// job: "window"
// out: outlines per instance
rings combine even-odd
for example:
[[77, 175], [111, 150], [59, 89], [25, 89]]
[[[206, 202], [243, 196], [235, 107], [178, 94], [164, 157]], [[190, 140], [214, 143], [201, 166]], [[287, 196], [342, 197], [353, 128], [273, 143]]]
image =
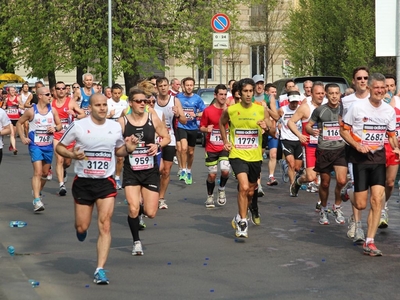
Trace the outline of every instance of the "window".
[[261, 26], [263, 23], [264, 18], [265, 20], [265, 5], [260, 4], [258, 5], [252, 5], [251, 7], [250, 22], [250, 26]]
[[251, 46], [251, 72], [252, 76], [256, 75], [257, 74], [266, 75], [267, 57], [267, 46], [263, 45], [255, 45]]
[[208, 80], [213, 78], [212, 73], [213, 75], [213, 61], [211, 57], [210, 59], [211, 54], [211, 50], [202, 50], [204, 51], [199, 50], [198, 52], [199, 56], [199, 60], [201, 57], [202, 59], [201, 63], [198, 66], [198, 74], [199, 82], [204, 79], [204, 72], [207, 72], [207, 76]]

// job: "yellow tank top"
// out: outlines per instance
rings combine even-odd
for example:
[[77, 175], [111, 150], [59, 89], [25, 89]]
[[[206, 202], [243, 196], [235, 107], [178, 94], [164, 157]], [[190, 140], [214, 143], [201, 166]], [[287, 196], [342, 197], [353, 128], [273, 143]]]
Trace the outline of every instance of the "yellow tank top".
[[248, 108], [244, 108], [240, 103], [228, 107], [228, 112], [230, 120], [230, 141], [232, 144], [232, 148], [229, 155], [229, 158], [238, 158], [250, 162], [262, 161], [262, 128], [256, 123], [259, 121], [264, 120], [264, 107], [253, 104]]

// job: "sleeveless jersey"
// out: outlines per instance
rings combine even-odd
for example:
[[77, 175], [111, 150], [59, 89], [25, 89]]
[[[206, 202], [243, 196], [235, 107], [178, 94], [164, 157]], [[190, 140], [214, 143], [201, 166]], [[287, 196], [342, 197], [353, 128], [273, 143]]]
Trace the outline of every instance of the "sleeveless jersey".
[[[206, 138], [206, 146], [205, 148], [206, 152], [212, 152], [214, 153], [222, 151], [224, 147], [223, 141], [221, 137], [221, 133], [219, 127], [219, 121], [224, 109], [218, 108], [213, 105], [209, 105], [204, 111], [200, 123], [200, 127], [208, 127], [209, 125], [213, 125], [213, 128], [211, 132], [207, 133]], [[225, 127], [228, 128], [228, 126]]]
[[[24, 105], [31, 94], [31, 92], [28, 92], [26, 96], [24, 93], [19, 94], [21, 95], [21, 100], [23, 105]], [[25, 109], [21, 109], [20, 107], [19, 111], [21, 115], [24, 113]]]
[[368, 100], [370, 96], [370, 94], [369, 94], [364, 98], [358, 98], [354, 92], [353, 94], [351, 94], [342, 98], [341, 103], [342, 106], [340, 115], [343, 117], [344, 117], [352, 104], [358, 100]]
[[6, 112], [10, 120], [18, 120], [20, 116], [19, 111], [19, 105], [14, 103], [18, 103], [18, 98], [16, 95], [13, 100], [12, 98], [11, 100], [10, 95], [7, 95], [6, 110]]
[[379, 107], [373, 106], [368, 99], [366, 100], [359, 100], [354, 102], [343, 119], [343, 126], [346, 130], [350, 130], [350, 133], [354, 140], [362, 145], [370, 147], [371, 151], [365, 154], [359, 152], [352, 147], [350, 149], [349, 161], [353, 163], [372, 164], [386, 164], [386, 158], [384, 146], [384, 137], [387, 132], [390, 135], [394, 135], [396, 128], [396, 117], [394, 108], [382, 101]]
[[57, 100], [53, 101], [52, 101], [51, 105], [58, 113], [62, 126], [62, 130], [59, 132], [55, 132], [54, 134], [54, 138], [58, 140], [61, 138], [65, 131], [72, 122], [72, 116], [68, 114], [70, 99], [69, 97], [66, 97], [64, 104], [60, 107], [57, 106]]
[[82, 108], [85, 112], [86, 115], [89, 115], [90, 113], [88, 109], [89, 104], [89, 100], [90, 96], [94, 94], [95, 92], [93, 86], [91, 89], [91, 95], [89, 95], [89, 96], [84, 93], [84, 88], [81, 87], [80, 89], [81, 95], [81, 99], [80, 108]]
[[[308, 105], [310, 112], [310, 114], [308, 118], [304, 120], [302, 120], [302, 135], [303, 135], [309, 138], [309, 142], [304, 146], [315, 147], [316, 147], [318, 143], [318, 138], [313, 136], [311, 136], [307, 133], [305, 129], [307, 124], [310, 119], [313, 112], [316, 108], [312, 103], [311, 100], [309, 103], [307, 100], [306, 104]], [[315, 129], [317, 125], [315, 123], [314, 127]]]
[[53, 127], [55, 126], [54, 117], [52, 111], [51, 105], [49, 104], [46, 105], [47, 109], [47, 114], [42, 114], [39, 112], [36, 104], [32, 105], [34, 113], [33, 119], [29, 123], [29, 127], [28, 136], [31, 141], [29, 145], [30, 146], [36, 145], [42, 147], [46, 150], [53, 150], [53, 133], [49, 133], [47, 130], [48, 126]]
[[115, 174], [115, 149], [124, 146], [124, 140], [122, 136], [122, 130], [119, 123], [106, 119], [105, 123], [101, 125], [97, 125], [92, 121], [91, 116], [77, 121], [73, 122], [67, 129], [60, 141], [63, 145], [69, 145], [76, 140], [76, 147], [80, 147], [80, 151], [84, 151], [85, 155], [85, 159], [81, 160], [75, 160], [74, 166], [74, 170], [77, 176], [80, 177], [96, 179], [103, 178], [107, 178]]
[[345, 146], [345, 144], [340, 134], [340, 128], [338, 120], [338, 115], [340, 107], [334, 108], [330, 107], [328, 104], [324, 104], [314, 110], [311, 116], [311, 120], [315, 122], [320, 130], [318, 138], [318, 149], [332, 150], [341, 148]]
[[160, 106], [157, 101], [154, 107], [162, 111], [165, 117], [165, 121], [167, 129], [171, 139], [171, 142], [167, 145], [171, 146], [175, 146], [176, 144], [176, 139], [173, 128], [174, 122], [174, 114], [172, 110], [172, 108], [175, 104], [175, 97], [171, 96], [168, 101], [168, 103], [164, 106]]
[[[299, 139], [290, 129], [287, 124], [288, 124], [289, 119], [293, 116], [297, 109], [295, 110], [291, 110], [287, 104], [286, 106], [282, 107], [283, 114], [281, 118], [281, 121], [282, 125], [280, 134], [281, 140], [299, 141]], [[297, 127], [300, 132], [301, 129], [301, 121], [299, 120], [296, 124]]]
[[113, 110], [115, 110], [115, 113], [111, 119], [117, 120], [128, 107], [128, 102], [125, 100], [120, 99], [118, 102], [115, 101], [111, 98], [107, 100], [108, 111], [107, 114], [111, 114], [109, 113]]
[[252, 104], [249, 108], [244, 108], [240, 102], [236, 104], [228, 107], [227, 109], [230, 120], [230, 140], [232, 147], [228, 158], [238, 158], [248, 162], [262, 161], [262, 130], [257, 123], [259, 121], [264, 120], [264, 107]]
[[147, 113], [148, 117], [144, 125], [139, 126], [135, 126], [130, 123], [125, 116], [125, 129], [123, 134], [124, 138], [129, 136], [134, 135], [139, 139], [139, 143], [136, 148], [134, 152], [126, 157], [125, 156], [124, 165], [125, 170], [130, 169], [133, 171], [147, 170], [155, 168], [159, 169], [158, 168], [157, 161], [154, 156], [149, 156], [148, 153], [149, 147], [145, 145], [156, 143], [155, 142], [155, 129], [151, 118], [151, 114]]

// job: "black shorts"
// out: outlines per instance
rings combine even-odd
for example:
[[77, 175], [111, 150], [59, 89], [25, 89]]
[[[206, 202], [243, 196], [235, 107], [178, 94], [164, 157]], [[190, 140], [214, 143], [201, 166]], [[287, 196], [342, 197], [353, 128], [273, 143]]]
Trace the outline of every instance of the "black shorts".
[[259, 177], [260, 179], [262, 161], [250, 162], [248, 162], [238, 158], [233, 158], [235, 159], [229, 159], [229, 161], [233, 171], [236, 175], [242, 173], [247, 173], [248, 177], [248, 181], [251, 183], [256, 183], [258, 179]]
[[16, 125], [18, 121], [19, 120], [10, 120], [14, 127], [15, 125], [16, 127]]
[[158, 166], [147, 170], [134, 171], [129, 168], [129, 169], [124, 165], [123, 174], [123, 180], [122, 187], [129, 186], [141, 186], [151, 191], [159, 192], [160, 182], [160, 175]]
[[300, 141], [282, 140], [281, 142], [282, 146], [282, 150], [285, 157], [290, 156], [288, 155], [293, 155], [295, 160], [302, 160], [303, 158], [303, 150]]
[[165, 161], [173, 162], [173, 159], [176, 153], [176, 149], [175, 146], [167, 146], [163, 148], [162, 149], [162, 159]]
[[208, 166], [213, 166], [217, 165], [219, 161], [224, 160], [228, 161], [229, 153], [228, 151], [223, 150], [219, 152], [206, 152], [205, 155], [205, 164], [208, 168]]
[[334, 166], [340, 166], [347, 167], [347, 163], [345, 151], [345, 147], [340, 148], [332, 150], [316, 149], [316, 161], [314, 169], [315, 172], [324, 173], [330, 173], [334, 170]]
[[386, 168], [385, 164], [359, 164], [353, 163], [354, 185], [354, 192], [360, 192], [368, 190], [368, 188], [372, 186], [377, 185], [385, 186], [386, 178]]
[[72, 194], [74, 199], [77, 204], [90, 206], [94, 204], [98, 199], [102, 199], [111, 197], [115, 197], [117, 195], [116, 186], [115, 180], [111, 177], [98, 179], [86, 178], [75, 176], [72, 186]]
[[181, 141], [182, 139], [186, 139], [189, 146], [191, 147], [195, 147], [196, 145], [198, 130], [187, 130], [180, 128], [178, 128], [177, 131], [177, 137], [176, 135], [177, 141]]

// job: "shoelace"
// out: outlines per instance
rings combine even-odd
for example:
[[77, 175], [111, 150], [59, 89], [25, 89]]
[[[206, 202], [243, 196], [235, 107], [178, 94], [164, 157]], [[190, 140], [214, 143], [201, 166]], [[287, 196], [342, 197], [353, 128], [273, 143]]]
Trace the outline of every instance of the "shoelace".
[[106, 271], [107, 270], [101, 269], [97, 271], [98, 278], [101, 280], [107, 280], [106, 273], [105, 275]]

